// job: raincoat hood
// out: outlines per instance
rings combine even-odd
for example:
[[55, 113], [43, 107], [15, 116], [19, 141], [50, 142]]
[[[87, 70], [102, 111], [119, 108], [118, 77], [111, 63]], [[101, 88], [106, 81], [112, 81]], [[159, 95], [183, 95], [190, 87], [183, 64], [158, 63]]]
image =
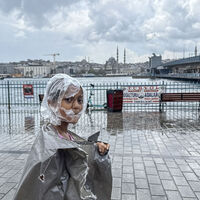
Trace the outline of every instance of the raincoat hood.
[[[41, 114], [44, 119], [55, 125], [60, 125], [62, 121], [66, 121], [70, 123], [75, 118], [77, 122], [81, 115], [85, 110], [86, 106], [86, 98], [85, 91], [78, 80], [69, 76], [65, 74], [57, 74], [54, 76], [48, 81], [45, 93], [44, 92], [44, 97], [41, 106]], [[73, 109], [67, 110], [63, 110], [66, 114], [68, 117], [68, 119], [64, 118], [63, 117], [60, 112], [61, 107], [61, 103], [63, 99], [64, 98], [68, 98], [73, 97], [81, 90], [82, 90], [83, 96], [83, 107], [81, 111], [77, 114], [76, 114], [71, 110]]]

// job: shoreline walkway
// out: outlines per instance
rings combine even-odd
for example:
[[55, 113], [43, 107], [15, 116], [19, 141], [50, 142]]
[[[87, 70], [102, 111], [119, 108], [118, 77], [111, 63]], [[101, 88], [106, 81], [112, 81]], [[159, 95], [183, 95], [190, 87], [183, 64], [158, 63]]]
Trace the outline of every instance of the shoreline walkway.
[[[125, 112], [119, 113], [93, 112], [84, 116], [76, 127], [70, 128], [81, 135], [94, 133], [97, 130], [101, 130], [102, 134], [101, 138], [108, 141], [111, 146], [110, 153], [112, 160], [113, 183], [112, 200], [162, 200], [166, 199], [173, 200], [177, 200], [181, 199], [188, 200], [200, 199], [200, 126], [199, 113], [196, 111], [167, 111], [166, 113], [152, 112]], [[40, 127], [40, 115], [39, 111], [11, 111], [10, 115], [6, 110], [0, 110], [0, 200], [12, 200], [16, 188], [22, 173], [24, 164], [36, 135], [37, 131]]]

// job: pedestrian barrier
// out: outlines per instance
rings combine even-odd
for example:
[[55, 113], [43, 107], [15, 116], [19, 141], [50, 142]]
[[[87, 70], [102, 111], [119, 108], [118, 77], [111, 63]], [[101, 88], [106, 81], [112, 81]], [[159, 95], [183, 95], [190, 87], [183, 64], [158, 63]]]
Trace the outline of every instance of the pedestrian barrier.
[[44, 97], [44, 94], [39, 94], [39, 98], [40, 106]]
[[[83, 87], [86, 92], [86, 95], [88, 106], [91, 110], [105, 110], [107, 103], [107, 90], [123, 90], [123, 110], [146, 111], [159, 111], [160, 99], [162, 93], [200, 93], [200, 83], [180, 82], [171, 82], [167, 81], [153, 82], [132, 82], [125, 83], [123, 82], [95, 83], [91, 84], [91, 82], [87, 83], [83, 83]], [[16, 80], [0, 80], [0, 107], [4, 109], [6, 106], [8, 109], [15, 108], [25, 108], [32, 107], [30, 108], [41, 106], [42, 98], [41, 94], [44, 94], [46, 86], [48, 80], [44, 79], [40, 80], [26, 79], [20, 80]], [[168, 100], [165, 105], [165, 109], [181, 109], [185, 108], [192, 109], [198, 107], [198, 102], [192, 101], [183, 103], [179, 101], [169, 102]]]

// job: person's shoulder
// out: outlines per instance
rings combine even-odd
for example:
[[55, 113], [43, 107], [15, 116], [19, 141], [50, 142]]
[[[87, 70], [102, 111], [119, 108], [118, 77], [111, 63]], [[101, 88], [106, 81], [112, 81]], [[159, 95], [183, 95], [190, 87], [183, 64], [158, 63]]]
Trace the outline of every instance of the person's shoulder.
[[44, 149], [47, 147], [50, 142], [54, 140], [55, 134], [51, 128], [50, 124], [46, 123], [44, 124], [43, 124], [39, 130], [38, 130], [36, 138], [33, 144], [33, 148], [37, 148]]

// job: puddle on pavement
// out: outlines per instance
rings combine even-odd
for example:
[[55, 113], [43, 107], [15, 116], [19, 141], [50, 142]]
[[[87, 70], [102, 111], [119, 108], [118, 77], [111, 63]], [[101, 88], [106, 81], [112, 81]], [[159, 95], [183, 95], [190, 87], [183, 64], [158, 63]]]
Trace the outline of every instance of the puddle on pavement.
[[[169, 111], [161, 113], [157, 112], [135, 112], [131, 111], [115, 112], [99, 111], [95, 111], [83, 115], [76, 126], [71, 126], [71, 130], [74, 131], [84, 137], [87, 137], [92, 134], [100, 130], [104, 135], [109, 134], [113, 135], [118, 134], [123, 134], [123, 131], [130, 130], [138, 130], [159, 131], [165, 129], [175, 129], [183, 134], [188, 127], [193, 127], [198, 131], [200, 128], [200, 123], [199, 115], [197, 111], [190, 111], [186, 112], [184, 111]], [[38, 132], [43, 122], [41, 119], [39, 110], [11, 110], [9, 113], [8, 110], [0, 110], [0, 126], [1, 130], [0, 134], [32, 134], [36, 135]]]
[[38, 110], [10, 110], [10, 112], [7, 110], [0, 110], [0, 126], [1, 130], [0, 134], [7, 134], [11, 135], [24, 134], [35, 134], [35, 130], [38, 130], [40, 127], [40, 112], [39, 114]]

